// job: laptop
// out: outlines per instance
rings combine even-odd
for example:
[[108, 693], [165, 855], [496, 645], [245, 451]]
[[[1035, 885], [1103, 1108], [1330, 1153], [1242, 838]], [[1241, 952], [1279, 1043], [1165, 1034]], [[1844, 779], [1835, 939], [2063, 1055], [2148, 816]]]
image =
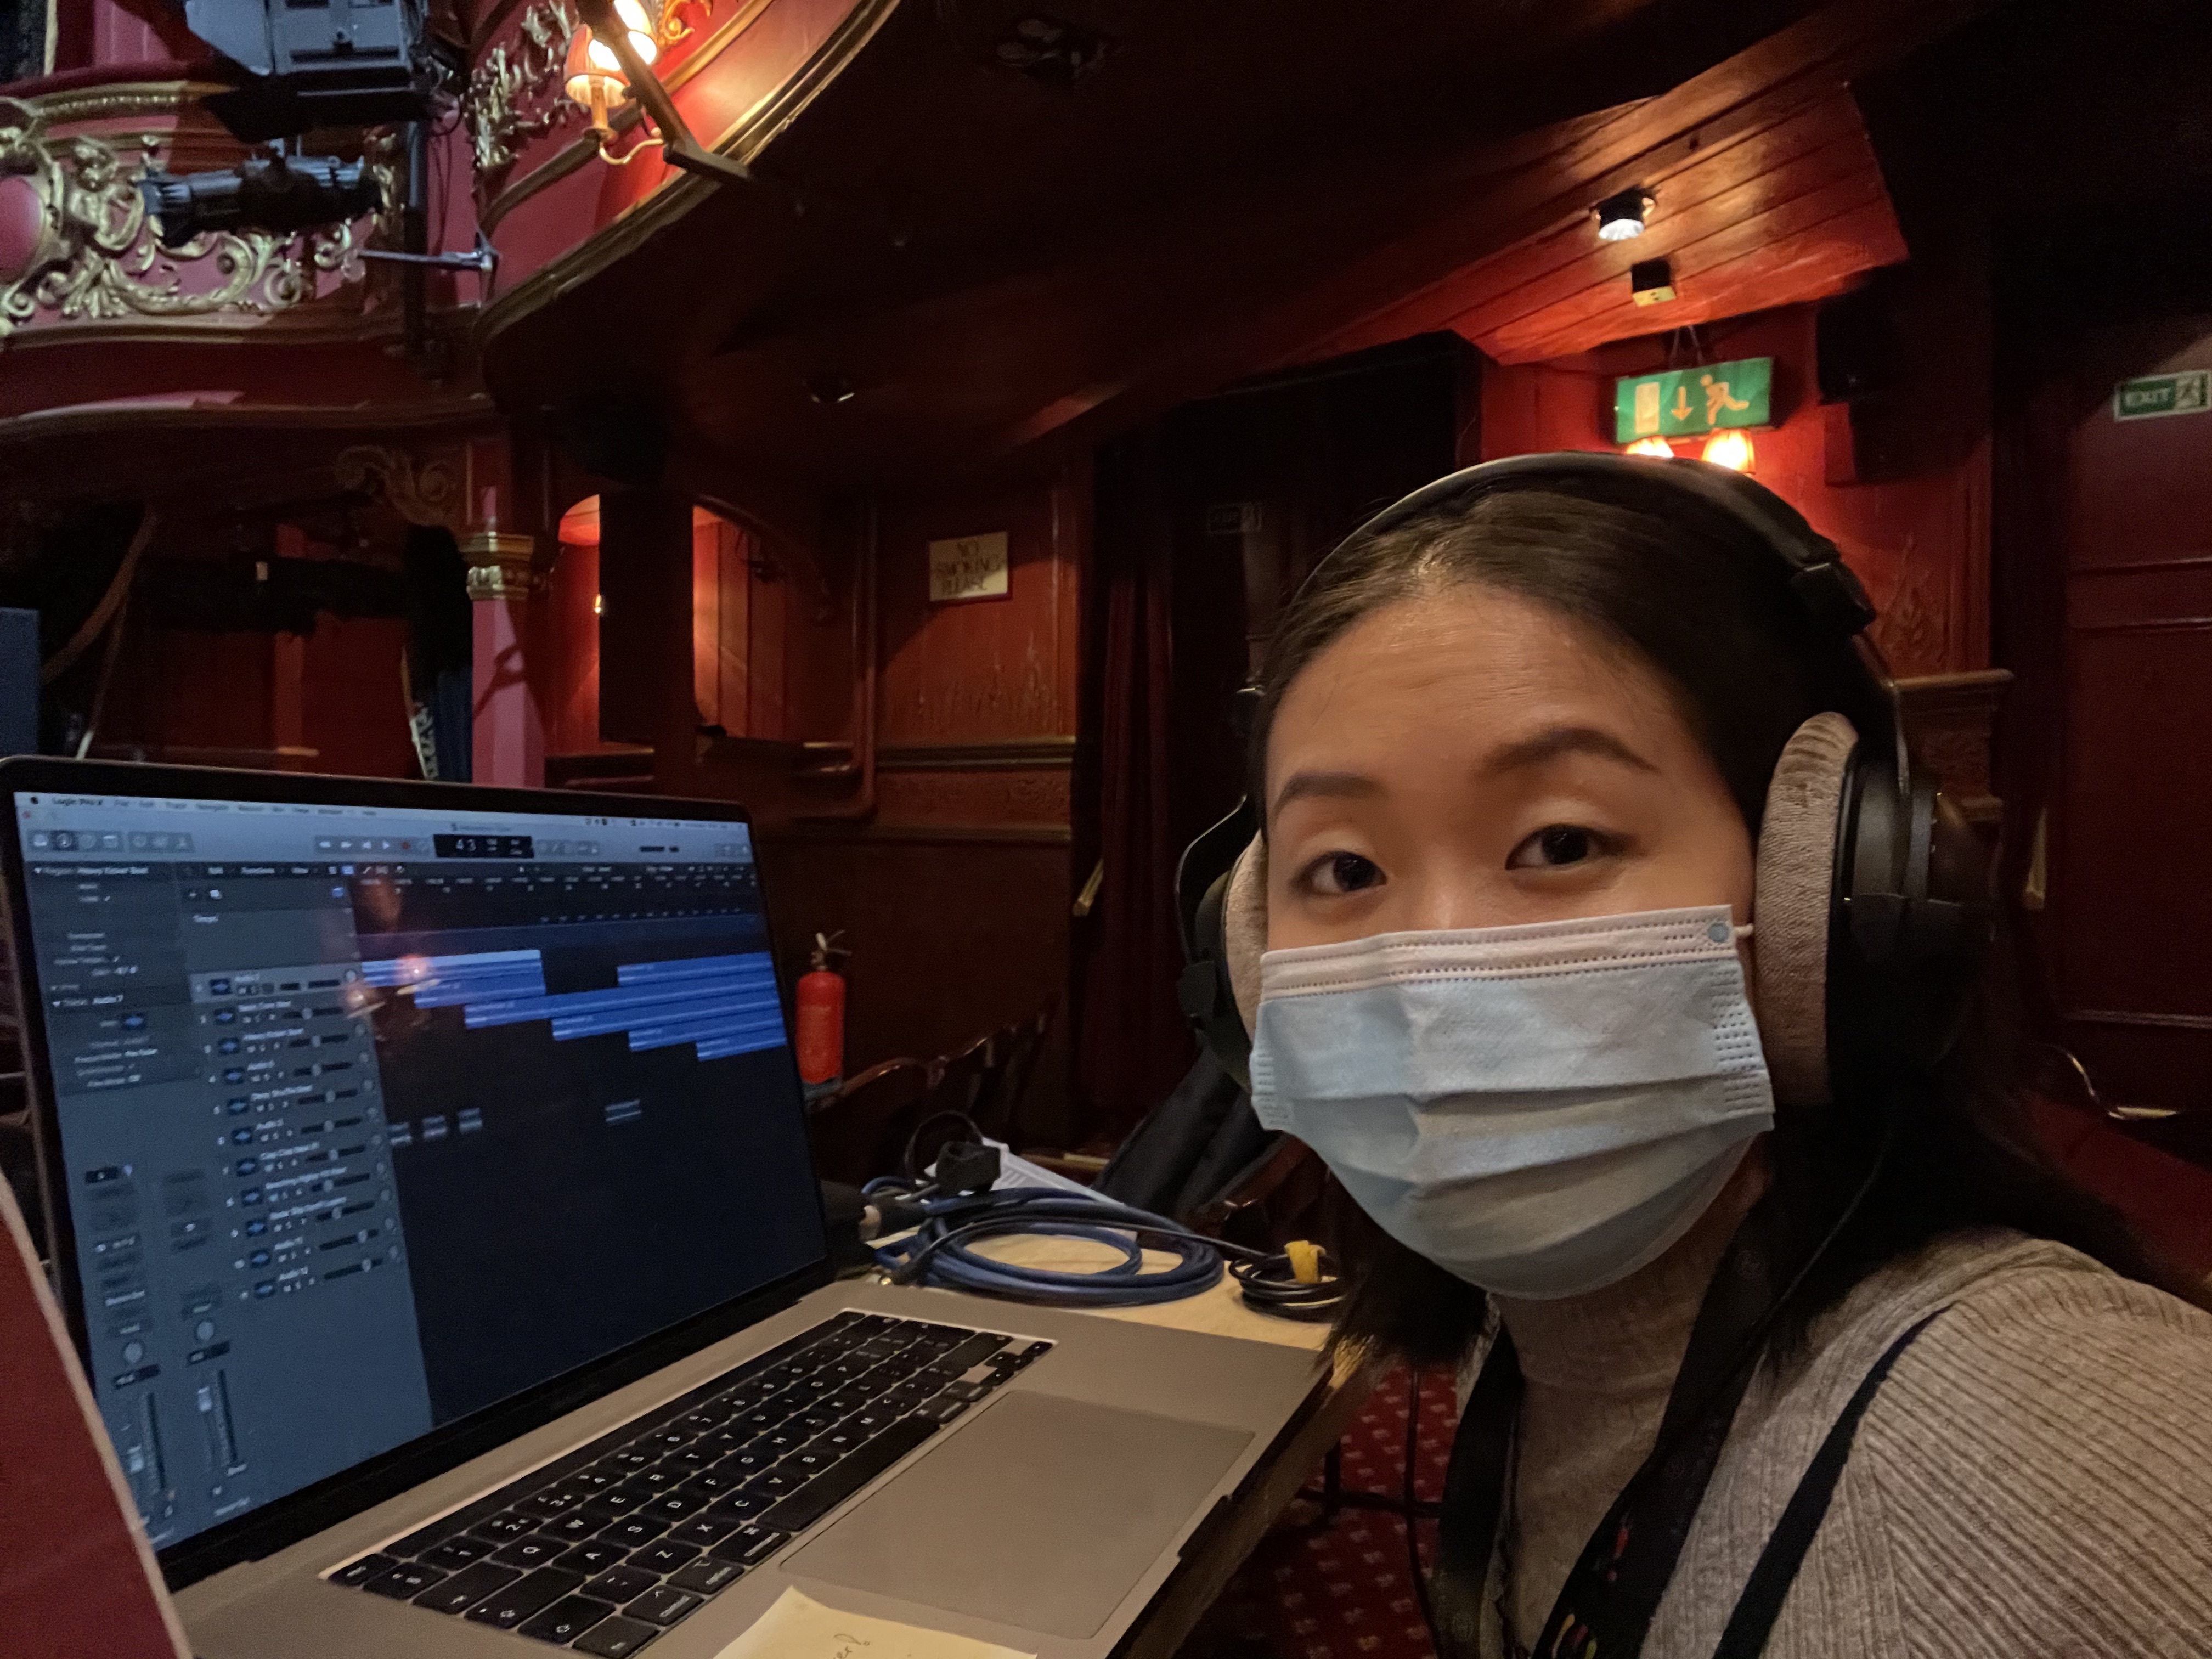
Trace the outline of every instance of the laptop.
[[793, 1589], [824, 1605], [1054, 1658], [1107, 1655], [1317, 1387], [1310, 1352], [1023, 1304], [834, 1278], [750, 822], [731, 805], [21, 757], [0, 763], [6, 933], [21, 996], [51, 1270], [103, 1424], [198, 1659], [502, 1659], [562, 1650], [611, 1659], [718, 1656]]

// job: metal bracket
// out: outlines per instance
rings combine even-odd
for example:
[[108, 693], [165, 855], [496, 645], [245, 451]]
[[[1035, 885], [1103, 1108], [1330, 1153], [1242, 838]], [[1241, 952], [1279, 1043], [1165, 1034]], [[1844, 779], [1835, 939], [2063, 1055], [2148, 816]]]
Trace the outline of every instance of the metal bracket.
[[475, 249], [469, 252], [418, 253], [364, 247], [356, 251], [361, 258], [410, 265], [457, 271], [473, 271], [488, 278], [495, 274], [499, 260], [499, 253], [480, 229], [477, 234]]

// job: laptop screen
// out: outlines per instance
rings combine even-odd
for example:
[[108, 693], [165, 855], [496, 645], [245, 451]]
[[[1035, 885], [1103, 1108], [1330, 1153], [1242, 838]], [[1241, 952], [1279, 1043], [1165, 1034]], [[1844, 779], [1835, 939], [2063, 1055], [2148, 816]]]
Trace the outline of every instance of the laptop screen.
[[167, 1547], [819, 1262], [823, 1233], [748, 827], [742, 823], [140, 796], [15, 793], [29, 927], [18, 945], [37, 976], [64, 1184], [96, 1399], [155, 1546]]

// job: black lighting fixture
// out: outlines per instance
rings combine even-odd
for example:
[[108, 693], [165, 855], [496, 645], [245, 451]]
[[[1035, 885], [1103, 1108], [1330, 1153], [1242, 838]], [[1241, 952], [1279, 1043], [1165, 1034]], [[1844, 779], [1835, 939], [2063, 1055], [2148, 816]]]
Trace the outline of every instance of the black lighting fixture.
[[1663, 257], [1634, 263], [1631, 271], [1632, 298], [1637, 306], [1647, 306], [1670, 301], [1677, 297], [1669, 261]]
[[1110, 41], [1097, 32], [1047, 15], [1030, 14], [1015, 21], [992, 46], [993, 58], [999, 65], [1017, 70], [1045, 84], [1062, 88], [1072, 87], [1102, 64], [1110, 49]]
[[1639, 237], [1644, 231], [1654, 200], [1642, 187], [1631, 187], [1599, 203], [1594, 210], [1599, 239], [1608, 243]]
[[325, 127], [375, 125], [422, 119], [429, 114], [433, 90], [459, 70], [427, 33], [427, 0], [175, 0], [189, 29], [245, 73], [237, 85], [203, 100], [235, 136], [253, 143]]
[[287, 234], [356, 219], [374, 210], [381, 201], [379, 184], [363, 161], [343, 161], [331, 157], [272, 155], [250, 157], [234, 169], [182, 174], [149, 173], [137, 180], [140, 192], [163, 246], [174, 248], [206, 232], [251, 228]]

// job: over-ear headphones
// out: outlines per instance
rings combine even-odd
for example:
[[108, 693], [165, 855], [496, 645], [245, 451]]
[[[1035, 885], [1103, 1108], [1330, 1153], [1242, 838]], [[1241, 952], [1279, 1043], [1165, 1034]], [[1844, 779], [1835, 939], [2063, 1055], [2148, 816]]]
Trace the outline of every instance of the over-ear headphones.
[[[1753, 920], [1753, 994], [1778, 1102], [1816, 1106], [1831, 1097], [1832, 1053], [1863, 1064], [1925, 1072], [1955, 1045], [1979, 951], [1991, 929], [1981, 851], [1972, 830], [1911, 761], [1895, 685], [1863, 631], [1876, 612], [1836, 547], [1774, 493], [1743, 475], [1696, 461], [1573, 452], [1511, 458], [1460, 471], [1411, 494], [1362, 524], [1305, 578], [1294, 606], [1346, 549], [1414, 521], [1443, 516], [1503, 490], [1541, 489], [1630, 506], [1662, 516], [1688, 511], [1763, 554], [1813, 637], [1833, 647], [1842, 671], [1836, 707], [1813, 715], [1790, 738], [1775, 768], [1758, 837]], [[1186, 964], [1178, 994], [1195, 1033], [1228, 1073], [1246, 1085], [1266, 927], [1266, 842], [1257, 805], [1249, 799], [1190, 844], [1178, 866], [1176, 900]]]

